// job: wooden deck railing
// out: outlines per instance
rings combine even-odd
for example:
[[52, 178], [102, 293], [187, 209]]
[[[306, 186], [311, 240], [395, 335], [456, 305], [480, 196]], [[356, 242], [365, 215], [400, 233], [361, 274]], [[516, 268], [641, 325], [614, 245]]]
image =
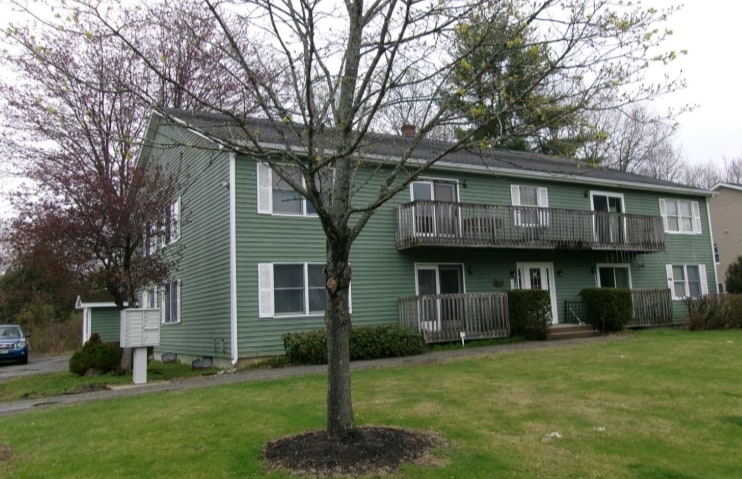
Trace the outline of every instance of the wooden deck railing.
[[[633, 312], [631, 321], [624, 326], [628, 328], [666, 326], [673, 324], [673, 310], [670, 290], [666, 288], [639, 288], [631, 290]], [[562, 319], [565, 323], [588, 323], [587, 312], [585, 305], [582, 301], [565, 301]]]
[[423, 246], [466, 247], [485, 247], [583, 250], [587, 249], [647, 252], [663, 251], [665, 247], [664, 231], [661, 217], [657, 216], [537, 207], [451, 203], [430, 201], [416, 201], [399, 206], [397, 212], [397, 246], [399, 250]]
[[644, 289], [631, 289], [633, 308], [633, 320], [625, 327], [642, 327], [665, 326], [673, 324], [673, 313], [671, 293], [669, 288], [648, 288]]
[[507, 297], [506, 293], [459, 293], [461, 294], [423, 295], [400, 298], [400, 324], [422, 333], [424, 340], [428, 343], [439, 342], [460, 341], [462, 331], [467, 339], [499, 338], [509, 336], [510, 332]]

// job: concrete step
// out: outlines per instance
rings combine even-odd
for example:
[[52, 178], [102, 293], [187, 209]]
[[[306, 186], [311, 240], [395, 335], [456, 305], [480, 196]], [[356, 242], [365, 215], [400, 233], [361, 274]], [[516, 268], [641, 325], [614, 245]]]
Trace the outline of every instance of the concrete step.
[[549, 327], [549, 330], [547, 335], [547, 339], [552, 340], [569, 339], [578, 338], [592, 337], [600, 335], [599, 331], [593, 329], [591, 325], [583, 324], [558, 324]]

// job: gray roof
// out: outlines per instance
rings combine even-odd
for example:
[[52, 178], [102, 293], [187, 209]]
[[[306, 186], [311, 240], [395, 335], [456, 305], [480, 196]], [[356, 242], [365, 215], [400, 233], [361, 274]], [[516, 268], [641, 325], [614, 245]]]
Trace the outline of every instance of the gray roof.
[[[584, 161], [535, 153], [498, 149], [466, 148], [449, 153], [435, 164], [434, 168], [441, 169], [475, 170], [516, 177], [549, 178], [562, 181], [609, 187], [671, 191], [681, 194], [711, 196], [712, 192], [677, 183], [590, 164]], [[184, 125], [212, 139], [220, 139], [228, 144], [244, 143], [248, 138], [246, 131], [250, 132], [264, 145], [281, 145], [302, 146], [301, 127], [296, 125], [276, 124], [266, 119], [247, 118], [243, 121], [221, 114], [198, 111], [169, 109], [164, 113]], [[400, 157], [411, 144], [411, 140], [401, 136], [370, 133], [363, 138], [363, 154], [371, 157], [392, 159]], [[411, 158], [423, 161], [441, 154], [451, 147], [450, 143], [432, 140], [422, 140], [414, 149]]]

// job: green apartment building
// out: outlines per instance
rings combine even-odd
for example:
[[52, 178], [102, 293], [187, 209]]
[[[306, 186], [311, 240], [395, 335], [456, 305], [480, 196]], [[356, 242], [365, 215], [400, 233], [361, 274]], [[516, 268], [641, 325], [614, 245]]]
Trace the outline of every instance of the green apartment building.
[[[674, 183], [588, 165], [579, 161], [528, 153], [493, 150], [461, 150], [447, 156], [376, 212], [352, 247], [352, 318], [354, 326], [402, 322], [423, 332], [428, 340], [458, 340], [461, 329], [468, 337], [507, 335], [507, 310], [502, 299], [508, 289], [535, 288], [549, 290], [554, 324], [581, 321], [580, 290], [589, 287], [621, 287], [633, 289], [636, 326], [683, 322], [684, 299], [717, 291], [707, 200], [711, 193]], [[223, 115], [170, 110], [167, 115], [152, 114], [143, 155], [179, 176], [181, 191], [166, 215], [170, 218], [164, 248], [179, 241], [183, 256], [172, 281], [144, 292], [141, 304], [162, 309], [160, 353], [176, 353], [182, 360], [205, 357], [232, 362], [283, 353], [282, 336], [287, 333], [323, 328], [325, 243], [323, 231], [310, 203], [290, 189], [260, 159], [243, 156], [221, 146], [215, 138], [236, 139], [240, 133]], [[355, 198], [362, 201], [377, 192], [386, 167], [393, 165], [409, 138], [370, 135], [354, 182]], [[248, 124], [269, 149], [274, 144], [279, 152], [285, 140], [267, 121], [255, 119]], [[445, 144], [425, 140], [417, 146], [413, 157], [424, 160], [444, 148]], [[452, 338], [446, 325], [456, 323]]]

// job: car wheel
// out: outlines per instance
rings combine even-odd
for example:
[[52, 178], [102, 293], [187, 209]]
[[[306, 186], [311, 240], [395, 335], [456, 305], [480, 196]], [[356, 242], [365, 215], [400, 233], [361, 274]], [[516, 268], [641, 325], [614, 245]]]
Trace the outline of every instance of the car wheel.
[[28, 356], [27, 354], [23, 356], [20, 361], [20, 364], [28, 364]]

